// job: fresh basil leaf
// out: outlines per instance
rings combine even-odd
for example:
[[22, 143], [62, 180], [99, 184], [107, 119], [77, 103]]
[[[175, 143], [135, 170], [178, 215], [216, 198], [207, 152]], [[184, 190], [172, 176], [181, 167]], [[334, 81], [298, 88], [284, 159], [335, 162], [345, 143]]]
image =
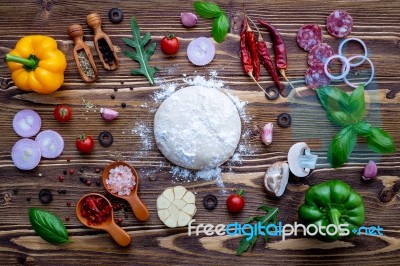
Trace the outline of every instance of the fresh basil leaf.
[[215, 18], [212, 25], [212, 35], [214, 39], [217, 43], [219, 43], [223, 42], [226, 36], [229, 29], [229, 23], [228, 19], [226, 15], [222, 13], [219, 17]]
[[257, 234], [253, 234], [255, 235], [250, 239], [248, 241], [246, 236], [244, 236], [240, 242], [239, 246], [236, 251], [236, 255], [240, 255], [250, 249], [251, 250], [254, 246], [257, 240]]
[[353, 124], [353, 119], [348, 109], [349, 101], [349, 97], [346, 93], [339, 89], [327, 86], [329, 87], [323, 87], [318, 89], [317, 92], [319, 98], [322, 105], [326, 111], [329, 120], [333, 123], [340, 126], [345, 126]]
[[334, 138], [333, 138], [328, 151], [328, 160], [332, 166], [332, 167], [336, 168], [342, 166], [347, 160], [355, 146], [357, 141], [357, 137], [356, 133], [351, 126], [347, 126], [337, 133]]
[[371, 127], [371, 134], [366, 137], [367, 144], [370, 149], [375, 152], [380, 153], [388, 153], [395, 152], [396, 150], [395, 144], [392, 137], [385, 131], [382, 129], [375, 127]]
[[194, 4], [194, 8], [197, 14], [201, 17], [209, 19], [216, 18], [220, 16], [223, 12], [218, 5], [215, 4], [210, 2], [196, 1]]
[[353, 128], [357, 134], [358, 135], [364, 137], [366, 137], [371, 134], [371, 125], [365, 121], [361, 121], [355, 124], [354, 124]]
[[353, 117], [354, 123], [361, 121], [364, 118], [366, 109], [364, 91], [364, 86], [360, 85], [353, 91], [349, 97], [348, 108], [351, 115]]
[[62, 221], [55, 215], [47, 211], [41, 209], [35, 208], [29, 208], [29, 219], [32, 226], [35, 232], [43, 239], [48, 242], [52, 244], [61, 244], [70, 242], [68, 236], [66, 228]]

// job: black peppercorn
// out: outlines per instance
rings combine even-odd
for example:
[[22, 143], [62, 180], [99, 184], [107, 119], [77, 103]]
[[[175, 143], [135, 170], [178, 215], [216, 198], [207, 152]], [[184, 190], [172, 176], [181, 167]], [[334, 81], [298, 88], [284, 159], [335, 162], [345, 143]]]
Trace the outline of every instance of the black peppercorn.
[[126, 107], [126, 103], [121, 103], [121, 107], [124, 108]]

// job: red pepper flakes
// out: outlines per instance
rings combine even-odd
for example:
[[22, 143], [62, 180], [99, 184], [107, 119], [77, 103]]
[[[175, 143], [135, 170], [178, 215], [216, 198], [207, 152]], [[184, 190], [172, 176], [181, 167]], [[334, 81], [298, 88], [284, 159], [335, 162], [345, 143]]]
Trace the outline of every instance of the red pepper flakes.
[[89, 196], [84, 199], [84, 200], [80, 211], [82, 216], [87, 219], [88, 224], [91, 225], [98, 225], [108, 220], [108, 219], [111, 215], [112, 208], [104, 198], [96, 196]]

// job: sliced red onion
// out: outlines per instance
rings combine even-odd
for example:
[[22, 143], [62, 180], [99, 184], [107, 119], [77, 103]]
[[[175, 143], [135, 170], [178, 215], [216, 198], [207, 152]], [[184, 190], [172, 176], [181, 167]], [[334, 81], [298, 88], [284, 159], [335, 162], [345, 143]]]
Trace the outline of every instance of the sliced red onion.
[[41, 119], [38, 113], [32, 110], [28, 109], [26, 109], [19, 111], [14, 117], [13, 122], [13, 126], [14, 130], [19, 136], [24, 137], [31, 137], [37, 134], [39, 131], [41, 127]]
[[198, 66], [203, 66], [209, 64], [213, 59], [215, 55], [215, 47], [213, 43], [207, 38], [203, 37], [199, 37], [190, 42], [187, 49], [187, 56], [191, 63]]
[[62, 137], [58, 132], [51, 130], [47, 130], [40, 132], [37, 136], [35, 140], [39, 147], [41, 151], [41, 156], [45, 158], [55, 158], [59, 156], [60, 156], [64, 149], [64, 141]]
[[19, 169], [24, 170], [30, 170], [35, 168], [39, 164], [41, 157], [41, 151], [39, 147], [36, 142], [30, 139], [23, 138], [25, 139], [21, 139], [15, 143], [12, 149], [12, 154], [11, 154], [14, 165]]

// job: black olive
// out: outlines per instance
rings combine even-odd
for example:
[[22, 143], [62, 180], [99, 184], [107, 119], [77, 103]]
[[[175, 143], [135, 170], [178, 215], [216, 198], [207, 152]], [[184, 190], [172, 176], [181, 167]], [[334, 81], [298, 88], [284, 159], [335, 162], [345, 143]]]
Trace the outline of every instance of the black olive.
[[206, 195], [203, 199], [203, 204], [206, 210], [211, 210], [215, 209], [218, 203], [218, 201], [216, 197], [214, 195], [210, 194], [208, 195]]
[[266, 90], [267, 94], [266, 92], [265, 97], [269, 100], [274, 100], [278, 99], [280, 94], [279, 89], [274, 85], [269, 86]]
[[121, 9], [115, 8], [111, 8], [108, 14], [109, 18], [112, 23], [120, 23], [123, 19], [123, 13]]
[[278, 125], [283, 128], [286, 128], [290, 126], [291, 124], [291, 116], [289, 114], [285, 113], [282, 113], [278, 116], [277, 121]]
[[52, 200], [52, 194], [50, 190], [48, 189], [41, 189], [39, 193], [39, 199], [41, 203], [46, 204], [50, 203]]
[[112, 134], [108, 131], [102, 131], [99, 135], [98, 139], [100, 144], [104, 147], [109, 147], [113, 142], [113, 138]]

